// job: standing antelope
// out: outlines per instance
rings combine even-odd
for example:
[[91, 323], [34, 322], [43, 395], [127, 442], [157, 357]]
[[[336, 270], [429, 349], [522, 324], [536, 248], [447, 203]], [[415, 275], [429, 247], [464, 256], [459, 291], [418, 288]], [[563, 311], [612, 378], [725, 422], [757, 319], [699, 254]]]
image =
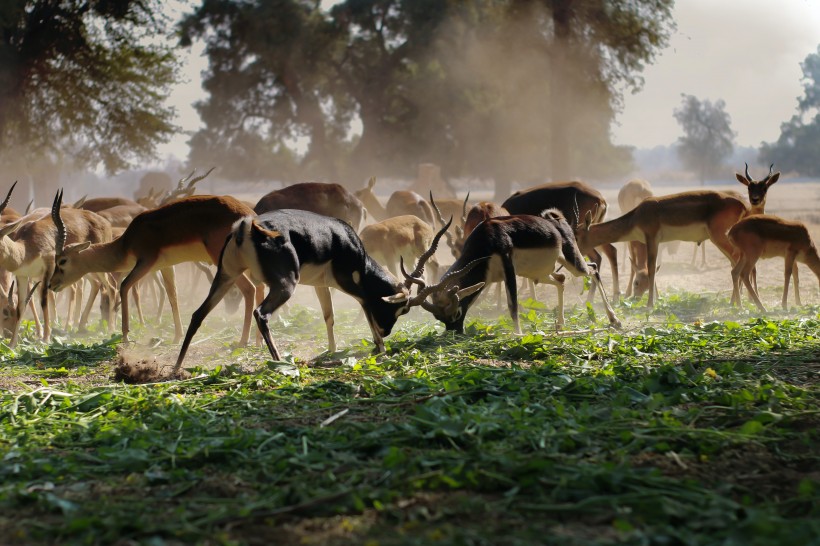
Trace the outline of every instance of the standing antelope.
[[[732, 300], [733, 305], [740, 305], [740, 280], [744, 283], [753, 301], [762, 312], [767, 311], [761, 302], [755, 286], [751, 281], [752, 273], [758, 260], [782, 256], [785, 260], [783, 293], [781, 304], [783, 309], [787, 309], [789, 278], [796, 270], [796, 262], [805, 263], [820, 280], [820, 256], [804, 223], [786, 220], [772, 215], [758, 214], [740, 220], [728, 231], [728, 237], [739, 253], [739, 258], [732, 270], [733, 290]], [[801, 305], [799, 294], [799, 281], [795, 274], [794, 287], [796, 305]]]
[[[572, 181], [570, 182], [552, 182], [514, 192], [501, 206], [513, 215], [521, 214], [538, 215], [548, 208], [555, 208], [577, 226], [588, 213], [595, 224], [604, 220], [607, 210], [607, 203], [602, 194], [584, 182]], [[617, 252], [613, 244], [601, 243], [601, 249], [608, 259], [612, 270], [613, 284], [613, 296], [616, 300], [620, 297]], [[596, 269], [600, 273], [602, 258], [600, 254], [594, 247], [583, 249], [596, 265]], [[589, 301], [594, 297], [594, 286], [589, 295]]]
[[[25, 293], [28, 286], [28, 279], [40, 278], [42, 282], [40, 289], [40, 303], [43, 316], [43, 329], [42, 336], [45, 341], [50, 340], [51, 326], [47, 285], [54, 269], [55, 253], [62, 237], [62, 241], [69, 240], [73, 243], [104, 243], [112, 238], [111, 227], [107, 220], [90, 211], [68, 208], [64, 212], [66, 219], [66, 226], [60, 232], [50, 217], [30, 221], [25, 217], [0, 228], [0, 266], [13, 273], [17, 278], [18, 300], [11, 342], [12, 346], [16, 345], [20, 320], [27, 299]], [[82, 316], [81, 326], [85, 324], [96, 294], [106, 286], [100, 278], [92, 279], [92, 292]], [[63, 192], [59, 191], [51, 208], [54, 215], [60, 209]], [[8, 238], [13, 233], [14, 240]]]
[[259, 215], [279, 209], [293, 209], [304, 210], [340, 219], [352, 226], [354, 230], [358, 231], [365, 218], [364, 206], [358, 198], [342, 186], [334, 183], [307, 182], [294, 184], [278, 190], [271, 191], [260, 199], [253, 208], [255, 213]]
[[[445, 325], [446, 329], [462, 332], [466, 313], [487, 283], [505, 281], [509, 310], [516, 334], [521, 332], [518, 314], [516, 275], [556, 286], [558, 292], [557, 327], [562, 327], [564, 323], [563, 303], [564, 275], [555, 272], [556, 262], [576, 276], [598, 275], [593, 266], [588, 267], [575, 241], [572, 229], [560, 212], [551, 208], [539, 216], [517, 215], [490, 218], [480, 223], [466, 239], [461, 255], [442, 278], [430, 301], [424, 301], [421, 305]], [[611, 324], [620, 326], [599, 282], [598, 286]], [[470, 265], [474, 265], [463, 277], [461, 285], [455, 283], [460, 280], [452, 272], [466, 270]]]
[[[62, 217], [66, 212], [58, 208], [51, 214], [62, 235], [57, 250], [56, 265], [48, 287], [55, 291], [60, 290], [91, 272], [129, 272], [120, 285], [123, 340], [128, 341], [129, 327], [129, 308], [127, 294], [140, 279], [154, 270], [160, 270], [173, 314], [175, 326], [175, 343], [182, 337], [182, 328], [177, 299], [173, 265], [185, 262], [198, 261], [218, 263], [221, 249], [233, 223], [240, 218], [253, 214], [252, 209], [230, 196], [195, 195], [177, 200], [158, 208], [141, 213], [130, 223], [121, 236], [110, 242], [93, 244], [87, 243], [65, 245], [65, 228]], [[240, 344], [247, 345], [255, 288], [245, 276], [239, 276], [236, 283], [245, 297], [245, 317]]]
[[747, 162], [745, 164], [745, 175], [741, 175], [740, 173], [736, 173], [736, 177], [739, 182], [747, 187], [749, 200], [751, 207], [750, 214], [763, 214], [764, 212], [767, 193], [770, 187], [779, 180], [781, 172], [772, 173], [773, 167], [773, 162], [770, 166], [768, 175], [759, 181], [755, 181], [749, 174]]
[[383, 337], [390, 333], [397, 319], [413, 306], [421, 304], [429, 291], [410, 296], [411, 282], [419, 282], [425, 263], [434, 253], [443, 231], [437, 234], [428, 250], [420, 258], [410, 280], [403, 285], [368, 255], [360, 239], [348, 224], [337, 219], [300, 210], [282, 209], [255, 217], [249, 216], [237, 221], [222, 250], [216, 274], [209, 293], [202, 305], [193, 313], [176, 365], [176, 370], [181, 366], [190, 342], [206, 316], [223, 297], [234, 280], [248, 270], [252, 278], [268, 285], [270, 291], [254, 312], [257, 325], [274, 360], [280, 360], [280, 355], [268, 329], [268, 318], [291, 297], [298, 284], [313, 285], [320, 301], [326, 325], [330, 352], [335, 351], [333, 307], [328, 288], [336, 288], [350, 295], [360, 303], [371, 329], [377, 350], [384, 351]]
[[[648, 281], [649, 277], [646, 263], [647, 253], [645, 243], [634, 241], [627, 241], [627, 255], [630, 262], [630, 275], [625, 294], [626, 298], [633, 296], [640, 298], [648, 289]], [[618, 201], [620, 209], [622, 215], [633, 209], [645, 199], [654, 195], [648, 181], [641, 179], [634, 179], [627, 182], [620, 190], [618, 194]]]
[[659, 243], [677, 240], [699, 242], [709, 239], [727, 256], [732, 264], [736, 263], [736, 252], [727, 236], [728, 229], [748, 214], [748, 208], [744, 201], [733, 195], [724, 192], [708, 191], [691, 191], [657, 197], [647, 198], [631, 211], [620, 217], [604, 223], [593, 223], [592, 214], [587, 212], [584, 224], [576, 229], [576, 237], [580, 248], [585, 251], [602, 244], [624, 241], [639, 241], [647, 244], [647, 264], [649, 279], [648, 307], [653, 308], [655, 300], [655, 277]]
[[376, 196], [373, 190], [376, 181], [375, 177], [371, 177], [366, 187], [354, 192], [356, 196], [364, 205], [370, 214], [378, 221], [397, 216], [411, 214], [418, 217], [432, 226], [434, 222], [433, 212], [430, 206], [420, 194], [407, 190], [393, 191], [384, 207]]

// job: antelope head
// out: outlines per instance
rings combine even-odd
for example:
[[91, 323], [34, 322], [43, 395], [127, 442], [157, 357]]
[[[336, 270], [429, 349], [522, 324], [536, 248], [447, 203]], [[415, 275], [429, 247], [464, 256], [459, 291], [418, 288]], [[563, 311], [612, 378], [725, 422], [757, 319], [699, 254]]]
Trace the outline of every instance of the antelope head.
[[748, 194], [750, 203], [757, 212], [763, 212], [765, 205], [766, 195], [770, 186], [777, 182], [780, 176], [781, 172], [773, 173], [773, 164], [770, 165], [769, 173], [763, 179], [756, 181], [749, 176], [748, 168], [748, 164], [746, 163], [745, 175], [741, 175], [740, 173], [736, 173], [737, 180], [748, 188]]
[[86, 241], [69, 245], [65, 245], [67, 232], [61, 216], [61, 205], [64, 191], [60, 190], [55, 197], [51, 214], [57, 230], [55, 241], [55, 270], [49, 282], [48, 288], [57, 292], [79, 280], [85, 273], [79, 270], [78, 265], [83, 259], [78, 255], [91, 245], [91, 241]]
[[193, 195], [195, 191], [195, 184], [208, 176], [215, 168], [214, 166], [203, 175], [194, 178], [195, 170], [194, 170], [186, 177], [179, 180], [176, 189], [170, 191], [159, 201], [159, 205], [163, 205], [175, 200]]

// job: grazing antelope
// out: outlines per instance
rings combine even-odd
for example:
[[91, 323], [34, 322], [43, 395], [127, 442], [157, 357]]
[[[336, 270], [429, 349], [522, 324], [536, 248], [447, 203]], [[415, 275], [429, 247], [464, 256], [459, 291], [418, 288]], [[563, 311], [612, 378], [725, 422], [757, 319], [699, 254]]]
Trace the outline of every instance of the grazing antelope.
[[727, 256], [732, 264], [736, 263], [736, 252], [726, 234], [730, 227], [748, 214], [748, 207], [742, 199], [728, 193], [701, 190], [647, 198], [631, 211], [616, 219], [602, 223], [594, 223], [591, 212], [587, 213], [584, 224], [576, 229], [576, 237], [582, 252], [599, 245], [623, 241], [637, 241], [647, 243], [647, 265], [649, 277], [649, 288], [648, 307], [653, 308], [655, 300], [655, 277], [659, 243], [677, 240], [699, 242], [709, 239]]
[[[630, 240], [627, 244], [627, 254], [630, 264], [630, 275], [625, 294], [626, 298], [633, 296], [640, 298], [648, 289], [648, 281], [649, 277], [646, 262], [647, 253], [645, 243]], [[618, 201], [620, 209], [622, 215], [633, 209], [643, 200], [654, 195], [648, 181], [641, 179], [634, 179], [627, 182], [620, 190], [618, 194]]]
[[[572, 229], [558, 209], [548, 209], [540, 216], [516, 215], [490, 218], [479, 224], [467, 238], [460, 256], [442, 278], [430, 301], [424, 301], [421, 305], [445, 325], [446, 329], [462, 332], [466, 313], [487, 283], [505, 281], [509, 309], [516, 333], [521, 333], [518, 311], [516, 275], [554, 285], [558, 291], [557, 328], [564, 325], [563, 303], [564, 275], [555, 272], [556, 263], [561, 264], [575, 276], [597, 275], [595, 268], [586, 264], [575, 240]], [[599, 282], [598, 286], [611, 324], [620, 326]], [[456, 278], [453, 272], [464, 270], [471, 264], [477, 264], [460, 279]], [[461, 285], [455, 283], [461, 280]]]
[[749, 200], [751, 207], [750, 214], [763, 214], [764, 212], [767, 193], [770, 187], [779, 180], [781, 172], [773, 173], [773, 162], [770, 166], [769, 172], [766, 177], [758, 181], [751, 178], [748, 171], [748, 163], [745, 163], [745, 175], [741, 175], [740, 173], [736, 173], [736, 177], [739, 182], [747, 187]]
[[391, 217], [410, 214], [418, 217], [432, 226], [434, 222], [433, 212], [430, 206], [420, 194], [407, 190], [394, 191], [388, 199], [387, 204], [383, 206], [376, 196], [373, 190], [376, 181], [375, 177], [371, 177], [366, 187], [354, 192], [357, 198], [362, 202], [369, 213], [377, 222]]
[[[400, 260], [406, 263], [414, 263], [431, 247], [435, 234], [431, 226], [414, 215], [403, 215], [387, 219], [377, 223], [365, 226], [359, 234], [361, 240], [367, 253], [377, 262], [385, 267], [393, 276], [398, 276]], [[430, 272], [429, 278], [435, 280], [439, 278], [439, 263], [434, 255], [429, 258], [427, 265]]]
[[308, 182], [293, 184], [278, 190], [271, 191], [260, 199], [253, 208], [255, 213], [259, 215], [275, 210], [286, 209], [293, 209], [304, 210], [340, 219], [352, 226], [354, 230], [358, 231], [365, 218], [364, 206], [358, 198], [341, 185], [333, 183]]
[[[584, 182], [572, 181], [570, 182], [552, 182], [514, 192], [501, 206], [512, 215], [524, 214], [537, 216], [550, 207], [560, 211], [565, 218], [572, 219], [573, 224], [577, 226], [588, 213], [595, 224], [604, 220], [607, 210], [607, 203], [602, 194]], [[620, 296], [617, 251], [613, 245], [605, 243], [599, 246], [607, 257], [612, 270], [613, 284], [613, 297], [617, 300]], [[590, 247], [583, 250], [596, 265], [596, 269], [599, 273], [602, 260], [600, 253], [594, 248]], [[595, 289], [590, 290], [588, 299], [593, 300]]]
[[[786, 220], [773, 215], [757, 214], [740, 220], [728, 231], [728, 238], [740, 254], [732, 270], [733, 290], [732, 300], [733, 305], [740, 305], [740, 280], [745, 285], [753, 301], [762, 312], [766, 312], [752, 279], [752, 273], [758, 260], [782, 256], [785, 260], [783, 293], [781, 304], [783, 309], [787, 309], [789, 278], [796, 270], [796, 261], [806, 264], [820, 280], [820, 257], [805, 224], [800, 222]], [[795, 275], [794, 289], [796, 304], [801, 305], [799, 294], [799, 281]]]
[[320, 301], [327, 329], [329, 350], [335, 351], [333, 307], [329, 292], [331, 286], [350, 295], [360, 303], [371, 329], [377, 350], [384, 351], [383, 337], [390, 333], [398, 318], [423, 301], [431, 290], [423, 291], [412, 297], [410, 291], [413, 282], [418, 282], [427, 260], [434, 254], [443, 230], [435, 236], [430, 248], [420, 258], [410, 280], [402, 284], [367, 254], [360, 239], [348, 224], [335, 218], [295, 209], [282, 209], [255, 217], [249, 216], [237, 221], [222, 250], [216, 274], [209, 293], [202, 305], [193, 314], [176, 365], [176, 370], [181, 366], [190, 342], [205, 318], [225, 294], [236, 277], [249, 270], [251, 277], [268, 285], [270, 291], [254, 312], [257, 325], [273, 359], [279, 361], [280, 355], [267, 326], [270, 315], [290, 298], [298, 284], [313, 285]]
[[[72, 243], [92, 242], [103, 243], [112, 239], [111, 226], [106, 220], [95, 213], [79, 209], [67, 208], [63, 211], [66, 219], [66, 225], [60, 233], [51, 218], [47, 217], [30, 222], [24, 217], [0, 228], [0, 266], [11, 272], [17, 277], [18, 301], [11, 344], [16, 345], [21, 316], [26, 300], [25, 292], [29, 279], [38, 278], [42, 279], [40, 290], [40, 303], [43, 316], [43, 329], [42, 336], [45, 341], [50, 340], [51, 326], [47, 285], [54, 269], [55, 252], [61, 236], [63, 241], [67, 239]], [[105, 287], [100, 279], [92, 279], [92, 295], [89, 299], [81, 323], [85, 324], [93, 301], [100, 289]], [[58, 192], [52, 207], [52, 213], [56, 214], [60, 209], [63, 192]], [[8, 238], [13, 233], [14, 240]]]
[[[60, 237], [55, 268], [48, 287], [58, 292], [90, 272], [129, 272], [120, 285], [123, 340], [128, 341], [129, 319], [128, 292], [142, 277], [155, 270], [160, 270], [174, 317], [176, 343], [182, 336], [182, 326], [178, 306], [173, 266], [182, 262], [201, 261], [218, 264], [220, 251], [234, 221], [254, 213], [251, 209], [231, 196], [197, 195], [183, 198], [137, 215], [118, 239], [109, 242], [93, 244], [85, 243], [66, 245], [64, 236]], [[245, 317], [240, 344], [247, 345], [255, 289], [246, 277], [241, 275], [235, 281], [245, 297]], [[55, 223], [64, 234], [62, 216], [66, 212], [58, 208], [51, 214]]]

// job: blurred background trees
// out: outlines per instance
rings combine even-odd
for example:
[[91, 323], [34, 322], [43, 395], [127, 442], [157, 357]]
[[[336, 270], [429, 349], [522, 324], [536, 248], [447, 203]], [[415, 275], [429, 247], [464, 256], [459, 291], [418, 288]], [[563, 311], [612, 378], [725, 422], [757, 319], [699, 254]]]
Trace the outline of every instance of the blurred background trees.
[[807, 176], [820, 177], [820, 45], [816, 53], [809, 54], [802, 64], [804, 95], [798, 99], [797, 113], [788, 121], [781, 125], [781, 135], [775, 143], [762, 143], [760, 151], [760, 159], [763, 164], [773, 163]]
[[217, 157], [229, 176], [246, 179], [280, 177], [335, 179], [355, 187], [370, 175], [412, 177], [419, 162], [440, 164], [446, 177], [456, 175], [494, 178], [505, 197], [512, 181], [533, 182], [554, 178], [626, 174], [631, 168], [631, 150], [611, 144], [609, 129], [624, 90], [638, 89], [641, 69], [665, 43], [672, 28], [670, 0], [462, 0], [345, 0], [324, 12], [314, 1], [298, 0], [212, 0], [201, 5], [180, 24], [183, 45], [204, 39], [209, 66], [203, 81], [209, 97], [196, 106], [206, 126], [192, 137], [191, 162]]
[[674, 116], [685, 132], [677, 141], [677, 153], [683, 165], [698, 176], [702, 185], [708, 177], [720, 175], [724, 162], [733, 152], [735, 134], [731, 127], [731, 118], [725, 110], [725, 101], [717, 100], [714, 104], [706, 99], [702, 101], [694, 96], [684, 94], [681, 107], [674, 111]]

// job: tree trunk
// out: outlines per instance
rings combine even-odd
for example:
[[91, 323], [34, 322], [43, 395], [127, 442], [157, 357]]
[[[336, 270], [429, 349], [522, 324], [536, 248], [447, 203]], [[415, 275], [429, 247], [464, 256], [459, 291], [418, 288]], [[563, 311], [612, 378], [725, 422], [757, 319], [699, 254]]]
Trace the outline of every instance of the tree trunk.
[[553, 3], [552, 17], [555, 31], [552, 59], [552, 68], [550, 138], [550, 146], [551, 172], [553, 180], [568, 180], [572, 175], [571, 146], [572, 137], [569, 93], [572, 80], [571, 69], [569, 61], [572, 57], [572, 47], [570, 38], [571, 30], [571, 0], [560, 0]]

